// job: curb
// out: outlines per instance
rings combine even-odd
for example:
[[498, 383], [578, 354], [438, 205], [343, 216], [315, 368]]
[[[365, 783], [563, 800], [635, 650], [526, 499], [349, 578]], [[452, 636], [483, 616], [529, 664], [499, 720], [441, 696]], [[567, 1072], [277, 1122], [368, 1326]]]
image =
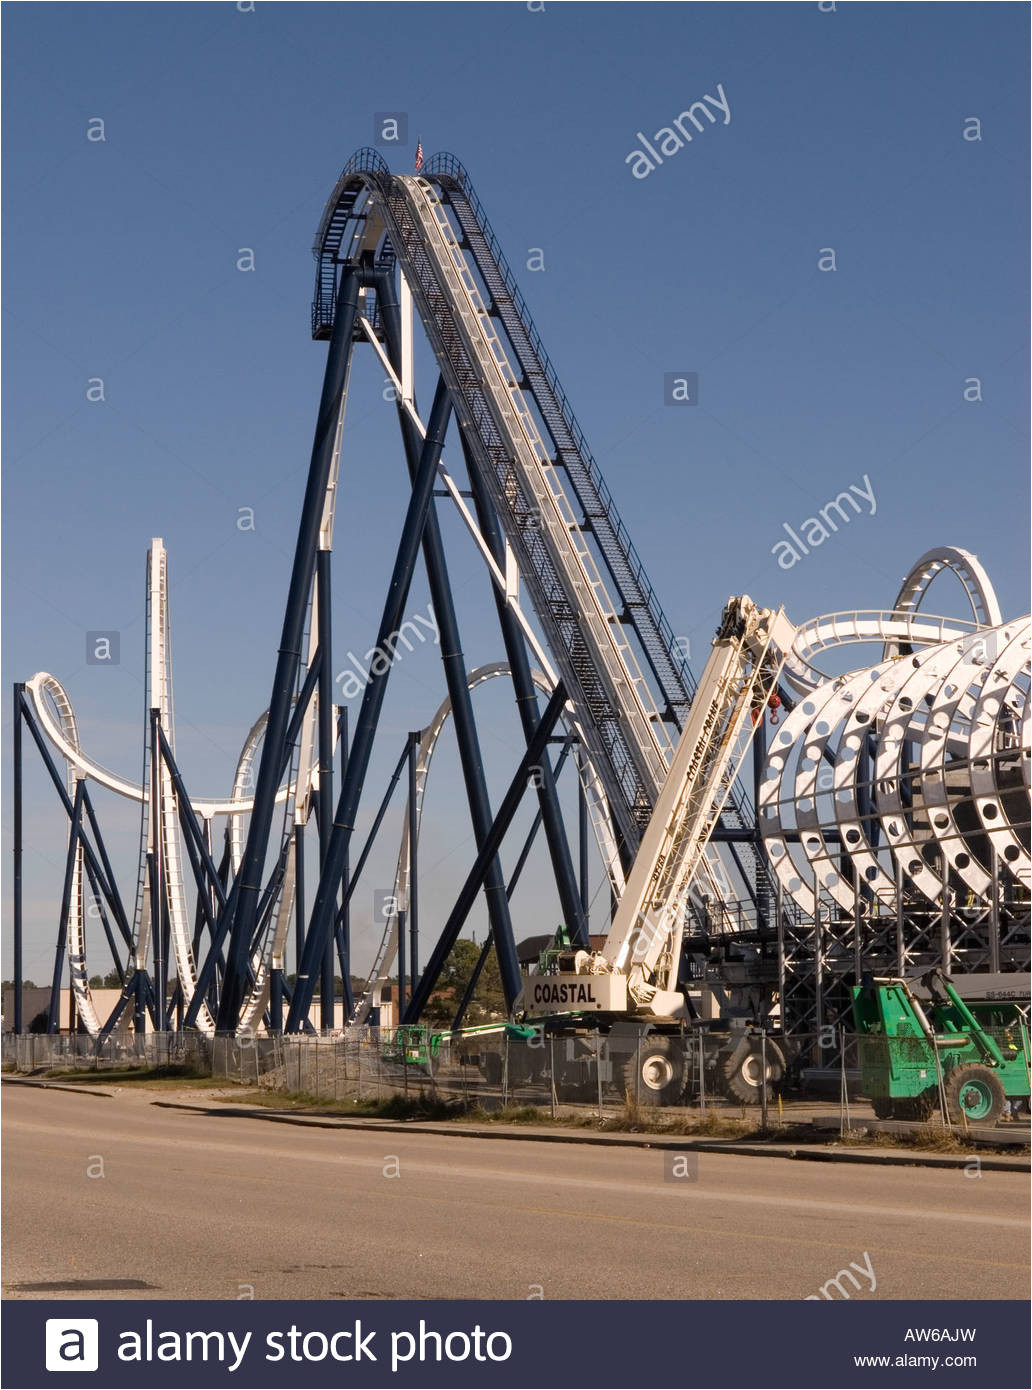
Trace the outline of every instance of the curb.
[[151, 1102], [154, 1106], [225, 1118], [249, 1118], [304, 1128], [358, 1130], [543, 1143], [587, 1144], [606, 1147], [689, 1151], [832, 1163], [850, 1163], [959, 1169], [977, 1160], [982, 1170], [1028, 1173], [1031, 1161], [996, 1157], [923, 1154], [916, 1151], [896, 1152], [888, 1150], [865, 1152], [707, 1140], [695, 1140], [689, 1136], [668, 1138], [660, 1136], [625, 1137], [569, 1132], [529, 1132], [496, 1128], [476, 1128], [378, 1120], [363, 1120], [321, 1116], [308, 1117], [260, 1109], [225, 1106], [204, 1106], [158, 1100]]
[[4, 1076], [1, 1084], [43, 1089], [50, 1089], [57, 1090], [67, 1093], [76, 1093], [109, 1098], [113, 1098], [113, 1092], [90, 1089], [76, 1084], [64, 1084], [57, 1082], [28, 1079], [23, 1079]]

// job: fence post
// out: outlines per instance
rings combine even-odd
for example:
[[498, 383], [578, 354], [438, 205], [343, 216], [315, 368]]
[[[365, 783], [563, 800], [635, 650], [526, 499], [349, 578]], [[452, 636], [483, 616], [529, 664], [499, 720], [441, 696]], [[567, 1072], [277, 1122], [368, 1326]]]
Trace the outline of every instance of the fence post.
[[761, 1032], [761, 1126], [765, 1132], [768, 1127], [768, 1101], [767, 1068], [766, 1027], [764, 1026]]
[[557, 1098], [555, 1078], [554, 1035], [549, 1035], [549, 1074], [550, 1096], [550, 1108], [552, 1119], [556, 1118], [557, 1112]]
[[602, 1119], [602, 1089], [601, 1066], [601, 1036], [600, 1031], [596, 1029], [595, 1047], [596, 1077], [598, 1116], [600, 1123]]
[[699, 1102], [700, 1114], [704, 1116], [706, 1112], [705, 1074], [704, 1063], [704, 1033], [701, 1029], [696, 1031], [699, 1062]]
[[847, 1131], [851, 1130], [851, 1123], [846, 1072], [846, 1033], [844, 1025], [840, 1025], [840, 1138]]
[[[933, 1029], [932, 1040], [932, 1048], [935, 1060], [937, 1077], [937, 1083], [941, 1114], [944, 1126], [948, 1132], [952, 1135], [952, 1126], [946, 1094], [944, 1078], [939, 1050], [935, 1043], [935, 1033]], [[966, 1123], [966, 1117], [962, 1115]]]
[[504, 1037], [503, 1073], [502, 1082], [502, 1109], [506, 1108], [508, 1104], [509, 1060], [509, 1036], [506, 1030]]

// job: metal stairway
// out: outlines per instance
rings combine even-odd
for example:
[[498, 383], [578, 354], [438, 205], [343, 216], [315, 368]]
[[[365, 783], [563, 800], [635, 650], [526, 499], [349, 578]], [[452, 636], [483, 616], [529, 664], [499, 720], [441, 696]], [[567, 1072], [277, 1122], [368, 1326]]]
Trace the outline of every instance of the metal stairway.
[[453, 394], [459, 423], [465, 429], [473, 456], [502, 521], [555, 658], [567, 684], [628, 849], [635, 849], [672, 751], [669, 738], [566, 497], [455, 236], [428, 183], [414, 178], [393, 178], [388, 186], [385, 220], [440, 367]]
[[[653, 588], [567, 398], [498, 241], [462, 164], [450, 154], [440, 154], [429, 160], [424, 173], [439, 188], [452, 209], [480, 275], [491, 296], [491, 309], [500, 320], [522, 373], [522, 385], [533, 397], [554, 446], [554, 461], [563, 468], [583, 516], [582, 528], [593, 535], [611, 584], [623, 607], [619, 620], [633, 630], [664, 702], [663, 715], [681, 732], [697, 687]], [[736, 781], [729, 790], [722, 819], [730, 826], [739, 829], [754, 823], [748, 796]], [[767, 873], [752, 846], [742, 843], [736, 850], [748, 862], [756, 888], [764, 886]]]

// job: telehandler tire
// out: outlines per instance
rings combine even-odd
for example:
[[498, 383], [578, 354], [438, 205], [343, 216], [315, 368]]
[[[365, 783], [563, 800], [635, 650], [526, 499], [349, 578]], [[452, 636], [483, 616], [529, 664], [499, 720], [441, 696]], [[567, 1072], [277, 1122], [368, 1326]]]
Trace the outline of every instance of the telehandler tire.
[[1004, 1087], [998, 1075], [989, 1067], [979, 1063], [969, 1063], [953, 1067], [945, 1078], [945, 1089], [950, 1118], [955, 1123], [966, 1122], [993, 1127], [1000, 1118], [1006, 1103]]

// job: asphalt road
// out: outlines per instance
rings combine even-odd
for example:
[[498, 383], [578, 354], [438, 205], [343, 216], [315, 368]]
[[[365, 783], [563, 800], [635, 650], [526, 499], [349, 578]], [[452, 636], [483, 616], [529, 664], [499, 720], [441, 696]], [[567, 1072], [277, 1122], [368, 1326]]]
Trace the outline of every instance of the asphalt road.
[[1029, 1287], [1027, 1180], [1022, 1174], [814, 1163], [705, 1153], [694, 1156], [696, 1181], [666, 1177], [671, 1155], [658, 1151], [351, 1130], [310, 1129], [157, 1108], [152, 1093], [122, 1091], [110, 1098], [4, 1085], [3, 1296], [10, 1298], [298, 1298], [797, 1299], [818, 1292], [851, 1265], [854, 1279], [839, 1285], [854, 1299], [1026, 1298]]

